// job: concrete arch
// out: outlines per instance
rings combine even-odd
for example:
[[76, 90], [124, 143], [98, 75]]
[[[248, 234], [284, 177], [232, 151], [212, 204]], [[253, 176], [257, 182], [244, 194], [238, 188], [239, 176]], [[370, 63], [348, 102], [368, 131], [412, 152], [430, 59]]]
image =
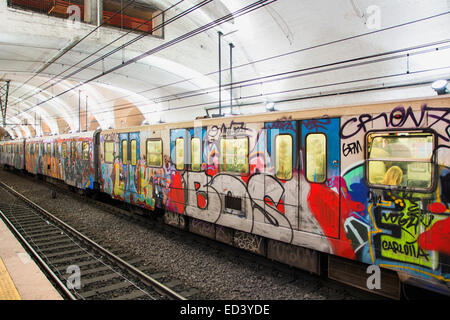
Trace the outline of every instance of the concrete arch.
[[115, 121], [115, 128], [127, 127], [136, 126], [140, 125], [145, 119], [143, 115], [139, 109], [134, 105], [130, 104], [130, 103], [123, 99], [118, 99], [114, 107]]
[[[73, 129], [75, 128], [75, 124], [70, 114], [71, 108], [68, 103], [66, 103], [61, 97], [56, 97], [51, 100], [40, 105], [42, 111], [43, 106], [51, 108], [51, 113], [54, 113], [56, 118], [61, 118]], [[51, 92], [44, 90], [42, 92], [38, 92], [41, 90], [37, 87], [29, 84], [22, 84], [22, 86], [28, 89], [33, 92], [35, 91], [40, 93], [35, 93], [34, 97], [36, 97], [38, 101], [45, 101], [49, 99], [49, 97], [54, 96]], [[29, 111], [32, 111], [38, 108], [30, 104], [33, 109]], [[20, 100], [16, 103], [20, 104], [26, 102]], [[13, 98], [17, 100], [18, 98]]]

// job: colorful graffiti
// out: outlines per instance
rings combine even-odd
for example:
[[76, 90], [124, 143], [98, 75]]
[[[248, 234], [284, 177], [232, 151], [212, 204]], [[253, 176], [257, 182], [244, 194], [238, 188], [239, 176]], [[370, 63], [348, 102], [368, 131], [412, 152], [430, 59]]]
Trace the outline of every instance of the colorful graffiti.
[[[386, 112], [375, 115], [368, 114], [344, 119], [340, 132], [343, 154], [350, 157], [353, 164], [349, 166], [343, 176], [349, 188], [350, 198], [362, 204], [365, 209], [350, 215], [344, 223], [346, 236], [351, 240], [357, 259], [369, 264], [376, 264], [402, 272], [410, 277], [426, 279], [438, 287], [446, 288], [450, 282], [450, 259], [449, 254], [450, 240], [449, 236], [450, 216], [448, 197], [448, 168], [444, 165], [434, 165], [434, 172], [435, 191], [431, 192], [419, 188], [393, 187], [367, 187], [364, 163], [354, 163], [360, 151], [359, 145], [367, 144], [364, 133], [374, 129], [393, 128], [411, 129], [424, 128], [427, 119], [427, 129], [432, 128], [436, 137], [432, 160], [444, 163], [443, 155], [449, 155], [443, 152], [439, 161], [437, 150], [442, 149], [449, 140], [449, 108], [433, 108], [423, 105], [418, 112], [413, 112], [411, 107], [405, 108], [401, 106], [392, 109], [390, 113]], [[404, 174], [413, 173], [406, 170], [415, 167], [412, 163], [402, 169]], [[392, 162], [385, 162], [388, 167]]]
[[[163, 166], [147, 166], [145, 147], [139, 155], [138, 164], [130, 171], [115, 153], [114, 163], [105, 163], [101, 154], [101, 186], [103, 191], [119, 199], [153, 210], [160, 207], [175, 214], [188, 216], [199, 220], [288, 243], [402, 271], [411, 276], [431, 279], [447, 284], [450, 276], [449, 255], [450, 247], [449, 168], [443, 164], [433, 166], [435, 192], [392, 186], [385, 188], [369, 186], [366, 180], [366, 155], [369, 144], [365, 134], [376, 129], [401, 129], [417, 130], [432, 127], [435, 136], [434, 149], [445, 149], [449, 138], [448, 108], [433, 108], [423, 104], [419, 111], [400, 106], [378, 114], [351, 115], [339, 118], [296, 120], [286, 118], [264, 123], [246, 123], [239, 121], [231, 121], [204, 127], [170, 130], [162, 141], [165, 146]], [[324, 180], [309, 179], [307, 173], [308, 167], [319, 163], [307, 163], [313, 159], [317, 162], [320, 157], [309, 158], [307, 143], [309, 135], [322, 135], [326, 136], [323, 153], [318, 154], [324, 157]], [[101, 135], [101, 141], [112, 140], [118, 147], [119, 135]], [[292, 153], [281, 152], [280, 141], [290, 146]], [[283, 173], [276, 168], [281, 162], [292, 167]], [[123, 191], [134, 182], [135, 189], [128, 197]], [[223, 161], [240, 163], [227, 171]], [[193, 151], [193, 139], [198, 139], [201, 152]], [[141, 141], [154, 137], [142, 130]], [[436, 161], [437, 151], [433, 151], [432, 161]], [[242, 141], [247, 141], [248, 150], [243, 147]], [[234, 144], [226, 140], [240, 140]], [[239, 160], [243, 153], [247, 159]], [[278, 139], [284, 135], [289, 139]]]

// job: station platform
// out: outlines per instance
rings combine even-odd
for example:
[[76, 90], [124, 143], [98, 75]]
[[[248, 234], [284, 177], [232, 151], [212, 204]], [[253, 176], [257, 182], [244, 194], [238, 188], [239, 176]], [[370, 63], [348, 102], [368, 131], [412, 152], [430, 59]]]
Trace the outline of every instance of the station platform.
[[0, 300], [64, 300], [61, 296], [42, 272], [35, 262], [31, 258], [1, 219], [0, 220]]

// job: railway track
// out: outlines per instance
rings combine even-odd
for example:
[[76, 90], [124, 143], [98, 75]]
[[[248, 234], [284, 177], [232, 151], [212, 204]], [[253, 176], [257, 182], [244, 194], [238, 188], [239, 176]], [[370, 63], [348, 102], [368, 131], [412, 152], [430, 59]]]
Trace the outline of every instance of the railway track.
[[[0, 216], [44, 271], [65, 298], [74, 300], [83, 299], [93, 300], [97, 299], [106, 300], [113, 299], [124, 300], [128, 299], [151, 300], [186, 300], [186, 297], [163, 284], [132, 265], [133, 261], [128, 262], [124, 260], [126, 254], [115, 254], [101, 246], [5, 184], [0, 181]], [[189, 290], [184, 289], [187, 294]]]

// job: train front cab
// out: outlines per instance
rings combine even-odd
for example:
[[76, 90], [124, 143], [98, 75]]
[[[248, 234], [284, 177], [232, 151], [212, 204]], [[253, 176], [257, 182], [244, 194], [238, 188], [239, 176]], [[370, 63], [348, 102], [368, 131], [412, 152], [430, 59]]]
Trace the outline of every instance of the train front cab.
[[[385, 279], [393, 279], [396, 273], [402, 282], [450, 295], [450, 243], [448, 236], [450, 231], [449, 204], [450, 195], [449, 172], [449, 137], [446, 122], [448, 100], [437, 99], [426, 104], [422, 101], [413, 101], [406, 107], [397, 105], [389, 109], [380, 109], [379, 113], [367, 112], [341, 117], [341, 137], [342, 179], [350, 197], [341, 200], [341, 220], [344, 226], [344, 236], [351, 241], [356, 261], [364, 262], [365, 266], [376, 265], [386, 272]], [[355, 204], [346, 200], [355, 201], [363, 206], [364, 210], [351, 210], [349, 215], [345, 211], [346, 206]], [[332, 258], [332, 263], [342, 270], [347, 261]], [[349, 271], [336, 276], [343, 279], [352, 277]], [[359, 286], [366, 288], [366, 284], [360, 282]]]

